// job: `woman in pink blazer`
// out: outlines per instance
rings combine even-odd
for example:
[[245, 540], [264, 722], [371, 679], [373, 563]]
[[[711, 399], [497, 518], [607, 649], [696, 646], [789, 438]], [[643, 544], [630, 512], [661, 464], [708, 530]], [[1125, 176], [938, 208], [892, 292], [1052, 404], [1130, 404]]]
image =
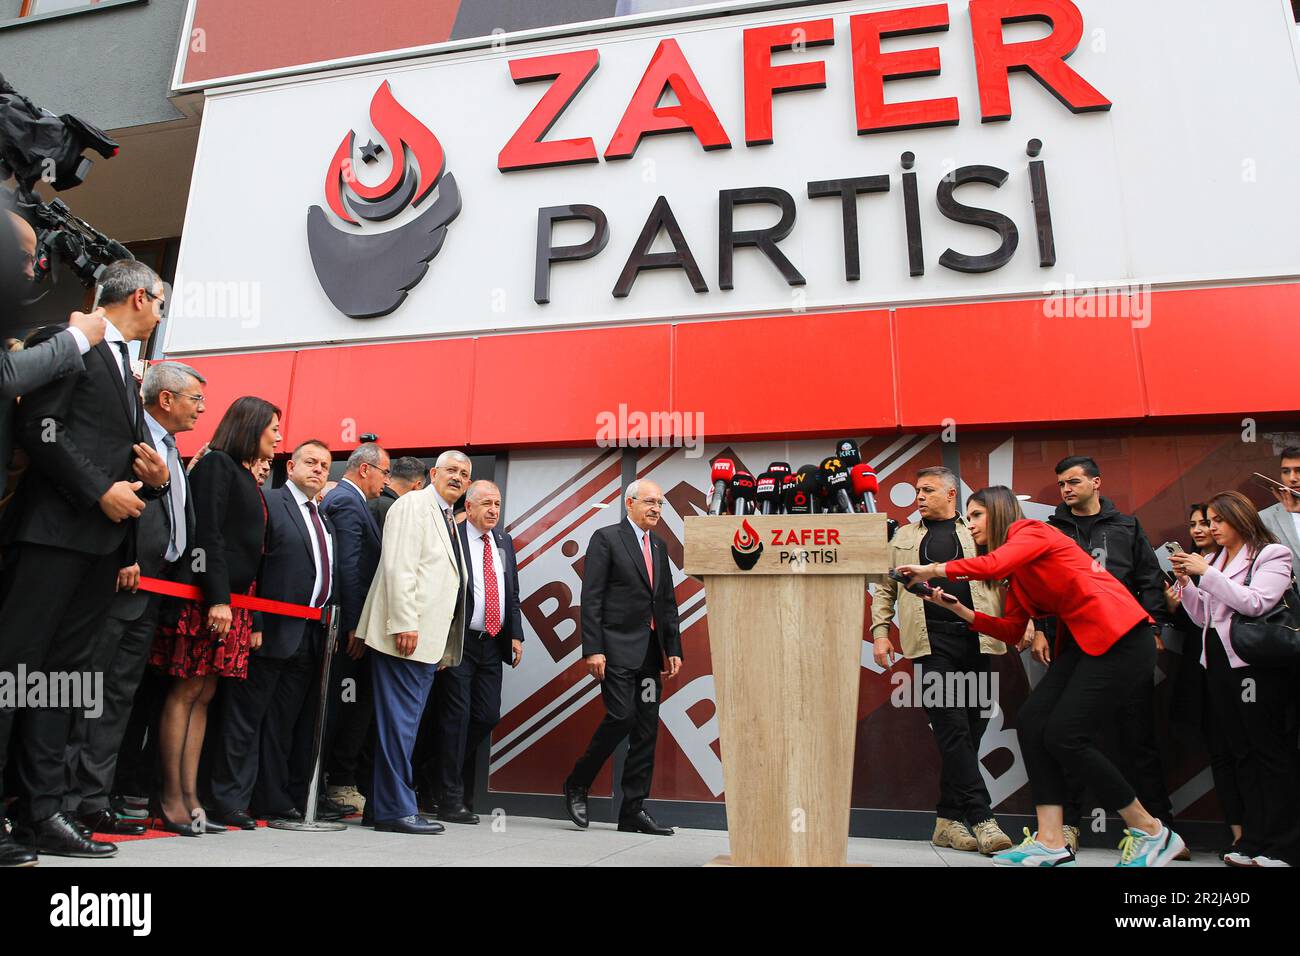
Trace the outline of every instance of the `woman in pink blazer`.
[[1244, 833], [1236, 851], [1224, 855], [1225, 862], [1234, 866], [1286, 866], [1298, 862], [1300, 851], [1300, 763], [1294, 730], [1288, 732], [1289, 670], [1250, 666], [1238, 657], [1231, 644], [1231, 622], [1234, 612], [1256, 617], [1275, 607], [1292, 580], [1292, 555], [1288, 547], [1279, 544], [1261, 522], [1254, 504], [1238, 492], [1223, 492], [1207, 502], [1206, 512], [1217, 551], [1206, 556], [1184, 553], [1172, 557], [1182, 604], [1192, 621], [1203, 628], [1201, 665], [1206, 668], [1212, 719], [1222, 728], [1234, 758], [1245, 805]]

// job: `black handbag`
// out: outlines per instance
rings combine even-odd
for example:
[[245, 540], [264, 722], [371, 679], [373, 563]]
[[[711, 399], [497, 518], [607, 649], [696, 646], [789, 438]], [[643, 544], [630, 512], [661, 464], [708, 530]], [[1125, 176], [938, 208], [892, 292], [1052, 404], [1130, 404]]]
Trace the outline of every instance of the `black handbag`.
[[[1230, 624], [1230, 641], [1237, 656], [1249, 665], [1270, 668], [1285, 668], [1300, 662], [1300, 590], [1294, 573], [1290, 584], [1272, 609], [1256, 617], [1247, 616], [1239, 612], [1233, 612]], [[1253, 558], [1245, 582], [1249, 588], [1254, 566]]]

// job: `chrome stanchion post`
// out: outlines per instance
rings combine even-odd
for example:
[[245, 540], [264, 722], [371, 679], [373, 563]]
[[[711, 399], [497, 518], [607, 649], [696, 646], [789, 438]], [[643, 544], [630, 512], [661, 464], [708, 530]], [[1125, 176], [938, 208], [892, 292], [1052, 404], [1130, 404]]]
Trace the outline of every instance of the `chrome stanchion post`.
[[313, 742], [312, 772], [307, 797], [307, 802], [302, 821], [274, 820], [268, 822], [268, 827], [289, 830], [321, 832], [345, 830], [347, 825], [338, 821], [320, 821], [316, 819], [319, 788], [323, 759], [323, 741], [325, 732], [330, 689], [329, 681], [332, 659], [337, 645], [340, 622], [340, 609], [338, 605], [331, 605], [326, 609], [324, 650], [320, 676], [319, 699]]

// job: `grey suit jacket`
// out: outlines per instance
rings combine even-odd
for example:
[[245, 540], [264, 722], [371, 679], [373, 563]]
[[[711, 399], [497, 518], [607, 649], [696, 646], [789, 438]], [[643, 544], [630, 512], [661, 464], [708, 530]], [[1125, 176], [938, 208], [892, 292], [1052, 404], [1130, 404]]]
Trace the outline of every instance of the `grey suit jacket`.
[[1277, 503], [1259, 512], [1262, 522], [1280, 543], [1289, 547], [1293, 555], [1293, 566], [1300, 575], [1300, 539], [1297, 535], [1295, 523], [1290, 513], [1285, 510], [1281, 504]]
[[17, 352], [0, 352], [0, 482], [12, 456], [12, 421], [15, 398], [61, 377], [83, 371], [84, 366], [73, 335], [59, 333], [39, 345]]

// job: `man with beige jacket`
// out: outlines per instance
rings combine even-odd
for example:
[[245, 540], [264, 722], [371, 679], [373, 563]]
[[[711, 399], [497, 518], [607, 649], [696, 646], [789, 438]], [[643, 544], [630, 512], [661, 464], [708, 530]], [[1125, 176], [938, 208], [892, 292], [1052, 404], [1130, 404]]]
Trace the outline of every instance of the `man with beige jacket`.
[[[903, 656], [913, 661], [912, 680], [922, 688], [919, 697], [927, 711], [942, 763], [933, 845], [990, 854], [1013, 846], [995, 820], [979, 763], [979, 744], [995, 702], [978, 691], [992, 687], [990, 655], [1005, 653], [1003, 642], [974, 633], [953, 612], [921, 599], [890, 579], [876, 586], [871, 610], [875, 661], [881, 668], [893, 665], [896, 655], [888, 631], [896, 609]], [[917, 472], [917, 503], [921, 521], [899, 528], [891, 540], [891, 566], [937, 563], [978, 554], [972, 536], [957, 512], [957, 478], [951, 470], [933, 466]], [[955, 582], [935, 578], [928, 583], [958, 597], [963, 604], [995, 617], [1002, 614], [1002, 596], [992, 582]]]
[[465, 602], [464, 565], [451, 509], [470, 485], [471, 462], [461, 451], [446, 451], [436, 461], [431, 486], [404, 495], [391, 506], [384, 523], [381, 559], [362, 611], [356, 634], [375, 652], [371, 659], [376, 735], [373, 790], [370, 798], [376, 830], [414, 834], [439, 834], [445, 827], [418, 815], [411, 759], [420, 720], [437, 670], [460, 663], [463, 647]]

